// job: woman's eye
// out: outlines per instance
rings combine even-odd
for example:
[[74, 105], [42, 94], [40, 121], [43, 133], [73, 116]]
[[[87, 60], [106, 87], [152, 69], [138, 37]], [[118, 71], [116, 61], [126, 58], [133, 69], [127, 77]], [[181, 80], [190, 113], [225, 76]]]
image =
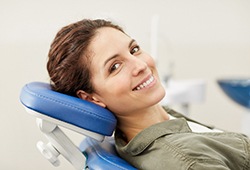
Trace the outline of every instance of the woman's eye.
[[121, 63], [116, 63], [112, 65], [109, 71], [111, 72], [109, 73], [111, 73], [117, 69], [119, 68], [120, 64]]
[[132, 54], [133, 54], [139, 51], [140, 49], [140, 47], [139, 46], [135, 46], [135, 48], [134, 46], [130, 52]]

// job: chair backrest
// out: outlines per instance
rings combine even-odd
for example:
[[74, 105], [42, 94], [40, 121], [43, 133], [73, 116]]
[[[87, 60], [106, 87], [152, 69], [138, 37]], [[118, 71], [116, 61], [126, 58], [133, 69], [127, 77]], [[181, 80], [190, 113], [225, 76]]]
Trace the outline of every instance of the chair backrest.
[[114, 144], [114, 138], [112, 137], [106, 137], [104, 141], [102, 142], [101, 143], [91, 138], [87, 137], [81, 143], [79, 147], [81, 149], [88, 159], [86, 161], [86, 167], [90, 170], [136, 170], [136, 168], [135, 168], [128, 163], [117, 155]]

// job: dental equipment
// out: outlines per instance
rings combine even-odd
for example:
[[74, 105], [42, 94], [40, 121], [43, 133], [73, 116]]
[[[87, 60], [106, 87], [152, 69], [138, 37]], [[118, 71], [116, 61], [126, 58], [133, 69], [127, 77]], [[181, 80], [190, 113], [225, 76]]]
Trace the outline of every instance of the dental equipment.
[[[64, 156], [77, 170], [87, 169], [104, 170], [134, 170], [135, 168], [130, 165], [116, 154], [113, 138], [104, 136], [111, 136], [116, 126], [116, 119], [110, 111], [99, 106], [84, 100], [53, 91], [49, 84], [40, 82], [33, 82], [27, 84], [21, 89], [20, 100], [27, 111], [29, 113], [37, 118], [37, 125], [47, 138], [49, 142], [45, 144], [42, 142], [38, 142], [37, 146], [42, 155], [56, 167], [60, 164], [58, 157], [60, 155]], [[75, 146], [71, 140], [64, 133], [59, 126], [64, 127], [82, 134], [86, 137], [80, 145], [80, 147]]]

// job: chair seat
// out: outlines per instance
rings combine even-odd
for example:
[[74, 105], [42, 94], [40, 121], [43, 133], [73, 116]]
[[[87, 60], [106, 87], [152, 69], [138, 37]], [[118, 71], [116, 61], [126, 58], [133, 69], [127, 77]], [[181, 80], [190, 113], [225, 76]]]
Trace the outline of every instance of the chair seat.
[[80, 146], [80, 150], [82, 150], [87, 159], [86, 160], [86, 166], [91, 170], [136, 170], [136, 169], [124, 160], [119, 157], [116, 152], [114, 144], [114, 140], [113, 137], [106, 137], [104, 141], [103, 142], [99, 142], [91, 138], [87, 137], [81, 142]]

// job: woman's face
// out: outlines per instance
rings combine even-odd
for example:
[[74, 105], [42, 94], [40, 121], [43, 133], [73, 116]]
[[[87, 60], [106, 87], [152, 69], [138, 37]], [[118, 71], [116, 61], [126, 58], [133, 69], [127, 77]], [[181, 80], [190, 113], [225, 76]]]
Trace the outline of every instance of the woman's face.
[[95, 91], [91, 96], [95, 100], [112, 111], [117, 115], [122, 115], [136, 112], [137, 111], [151, 106], [156, 104], [164, 97], [165, 93], [164, 89], [161, 84], [156, 68], [155, 64], [152, 58], [140, 48], [136, 41], [120, 31], [109, 27], [105, 27], [97, 30], [96, 34], [88, 49], [89, 49], [92, 59], [90, 67], [90, 71], [92, 75], [91, 81]]

